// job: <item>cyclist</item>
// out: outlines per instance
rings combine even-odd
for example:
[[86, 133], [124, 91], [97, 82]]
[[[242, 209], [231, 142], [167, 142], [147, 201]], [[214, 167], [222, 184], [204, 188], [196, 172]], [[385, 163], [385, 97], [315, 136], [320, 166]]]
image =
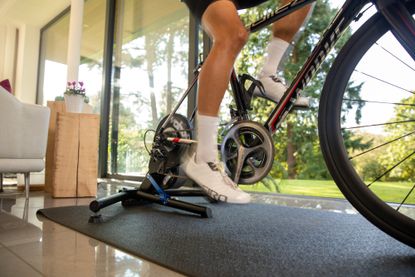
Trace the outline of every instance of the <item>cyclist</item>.
[[[217, 144], [218, 126], [219, 119], [218, 114], [220, 105], [229, 82], [231, 72], [236, 58], [248, 38], [248, 33], [238, 15], [237, 10], [259, 5], [267, 0], [183, 0], [193, 15], [201, 20], [202, 26], [213, 42], [213, 46], [200, 71], [198, 89], [198, 112], [196, 118], [196, 133], [198, 141], [196, 152], [183, 163], [183, 168], [187, 176], [192, 179], [211, 197], [219, 201], [242, 204], [250, 202], [250, 195], [242, 190], [227, 176], [218, 160]], [[259, 77], [264, 86], [266, 93], [265, 97], [277, 102], [285, 92], [286, 88], [280, 80], [275, 77], [278, 65], [284, 53], [295, 35], [303, 23], [311, 7], [307, 6], [274, 23], [272, 28], [273, 36], [267, 48], [267, 57]], [[281, 0], [282, 4], [288, 4], [290, 0]], [[296, 102], [304, 102], [304, 99], [300, 98]]]

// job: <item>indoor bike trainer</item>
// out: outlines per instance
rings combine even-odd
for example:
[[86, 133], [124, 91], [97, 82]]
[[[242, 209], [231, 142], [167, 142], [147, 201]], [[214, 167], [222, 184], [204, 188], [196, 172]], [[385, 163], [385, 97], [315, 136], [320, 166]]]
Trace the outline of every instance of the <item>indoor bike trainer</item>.
[[212, 216], [210, 208], [171, 198], [175, 196], [205, 196], [200, 190], [192, 189], [186, 190], [177, 188], [184, 184], [184, 176], [179, 176], [181, 159], [193, 142], [194, 144], [191, 125], [188, 119], [176, 112], [195, 84], [201, 64], [194, 70], [195, 78], [193, 83], [186, 91], [170, 114], [163, 118], [156, 129], [151, 149], [149, 153], [150, 158], [148, 171], [141, 185], [135, 189], [123, 189], [116, 194], [100, 199], [92, 201], [89, 206], [91, 211], [96, 214], [90, 217], [90, 222], [100, 222], [101, 216], [97, 213], [103, 208], [119, 202], [124, 206], [140, 205], [146, 202], [154, 203], [182, 210], [199, 215], [203, 218], [208, 218]]

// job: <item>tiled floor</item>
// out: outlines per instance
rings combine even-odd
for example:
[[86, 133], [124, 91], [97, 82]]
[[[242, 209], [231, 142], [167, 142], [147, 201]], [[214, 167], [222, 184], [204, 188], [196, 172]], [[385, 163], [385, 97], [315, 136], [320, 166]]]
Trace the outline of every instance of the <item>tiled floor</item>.
[[[179, 276], [181, 275], [138, 257], [132, 256], [108, 245], [71, 230], [46, 219], [39, 220], [36, 215], [36, 211], [41, 208], [74, 205], [88, 205], [92, 198], [66, 199], [53, 199], [50, 195], [43, 192], [30, 192], [30, 201], [25, 201], [23, 194], [17, 192], [12, 188], [8, 188], [4, 193], [0, 193], [0, 276], [120, 276]], [[330, 210], [335, 212], [354, 213], [354, 209], [345, 201], [293, 196], [254, 194], [254, 201], [283, 205]], [[99, 193], [100, 197], [118, 190], [118, 185], [105, 184], [100, 186]]]

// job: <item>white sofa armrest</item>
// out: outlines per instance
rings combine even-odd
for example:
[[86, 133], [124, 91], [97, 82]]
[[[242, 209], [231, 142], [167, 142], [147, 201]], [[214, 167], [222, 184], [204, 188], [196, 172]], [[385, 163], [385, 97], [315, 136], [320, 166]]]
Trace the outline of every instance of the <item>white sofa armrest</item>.
[[0, 158], [17, 159], [40, 159], [44, 158], [46, 150], [48, 128], [49, 124], [50, 111], [48, 107], [44, 107], [37, 105], [25, 104], [20, 102], [12, 95], [6, 92], [4, 89], [0, 88]]

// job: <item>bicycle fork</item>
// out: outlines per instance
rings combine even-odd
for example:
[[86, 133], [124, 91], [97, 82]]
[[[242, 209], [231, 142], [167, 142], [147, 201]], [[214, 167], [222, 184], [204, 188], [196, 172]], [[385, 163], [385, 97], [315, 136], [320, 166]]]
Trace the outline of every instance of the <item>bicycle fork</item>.
[[410, 56], [415, 60], [415, 22], [412, 16], [408, 11], [404, 3], [406, 1], [394, 0], [371, 0], [376, 6], [378, 10], [388, 22], [392, 28], [392, 32], [397, 39], [402, 45]]

